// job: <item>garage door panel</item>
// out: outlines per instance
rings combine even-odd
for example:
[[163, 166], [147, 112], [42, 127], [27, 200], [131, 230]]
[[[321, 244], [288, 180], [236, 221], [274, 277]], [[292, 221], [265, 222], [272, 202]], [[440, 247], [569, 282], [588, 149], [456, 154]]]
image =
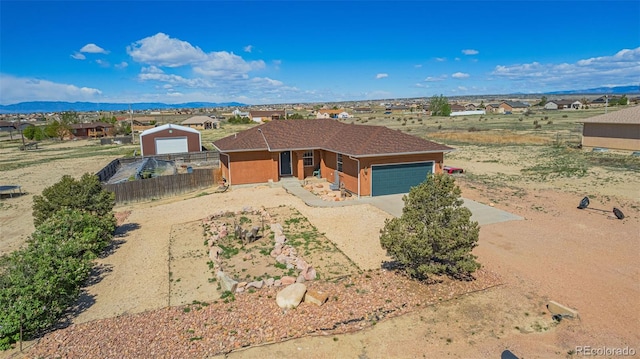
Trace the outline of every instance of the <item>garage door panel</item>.
[[183, 153], [188, 152], [188, 141], [186, 137], [179, 138], [155, 138], [156, 154], [160, 154]]
[[405, 193], [409, 192], [410, 188], [423, 182], [429, 173], [433, 173], [434, 162], [418, 162], [411, 163], [388, 165], [372, 166], [372, 196], [385, 195], [390, 194]]

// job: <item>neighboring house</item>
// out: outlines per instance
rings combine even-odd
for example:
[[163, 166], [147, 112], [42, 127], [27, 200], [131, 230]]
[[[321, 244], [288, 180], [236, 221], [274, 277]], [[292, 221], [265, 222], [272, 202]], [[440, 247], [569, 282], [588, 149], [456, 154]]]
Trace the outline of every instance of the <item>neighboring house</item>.
[[505, 112], [505, 109], [498, 104], [489, 104], [485, 106], [485, 109], [486, 113], [496, 113], [501, 114]]
[[173, 124], [167, 124], [143, 131], [140, 135], [141, 156], [147, 156], [174, 153], [199, 152], [202, 150], [200, 131], [187, 127]]
[[503, 109], [503, 113], [508, 113], [508, 112], [512, 113], [517, 112], [523, 112], [528, 109], [528, 105], [521, 102], [515, 101], [504, 101], [499, 104], [499, 107]]
[[243, 118], [241, 117], [245, 117], [249, 118], [249, 112], [244, 112], [238, 109], [232, 111], [231, 115], [233, 116], [237, 116]]
[[472, 103], [469, 103], [464, 105], [466, 111], [473, 111], [477, 110], [477, 106], [476, 105]]
[[263, 123], [269, 121], [285, 119], [286, 118], [286, 114], [285, 110], [260, 110], [258, 111], [250, 111], [248, 117], [253, 121], [259, 123]]
[[579, 101], [575, 100], [555, 100], [553, 101], [549, 101], [544, 105], [544, 109], [551, 110], [576, 109], [581, 109], [583, 104]]
[[451, 112], [461, 112], [466, 110], [465, 106], [457, 104], [451, 104], [450, 106]]
[[16, 131], [16, 126], [15, 128], [14, 123], [6, 121], [0, 121], [0, 131], [4, 131], [11, 132]]
[[345, 111], [342, 109], [320, 109], [316, 111], [316, 118], [318, 119], [339, 118], [340, 118], [339, 115]]
[[199, 115], [201, 116], [194, 116], [187, 119], [181, 122], [181, 125], [186, 126], [192, 128], [204, 130], [209, 129], [218, 128], [219, 120], [210, 118], [209, 116]]
[[353, 116], [348, 113], [345, 111], [342, 112], [337, 115], [338, 120], [339, 119], [345, 119], [353, 117]]
[[320, 176], [337, 185], [343, 184], [347, 190], [359, 196], [373, 196], [408, 192], [410, 188], [424, 181], [428, 173], [441, 173], [444, 153], [454, 150], [449, 147], [382, 126], [348, 124], [330, 119], [301, 120], [273, 121], [218, 140], [212, 143], [221, 154], [220, 158], [223, 175], [231, 185], [255, 183], [277, 182], [286, 177], [292, 177], [301, 180], [312, 175], [319, 170]]
[[613, 101], [617, 102], [621, 97], [622, 96], [609, 95], [605, 95], [591, 101], [590, 104], [596, 107], [603, 106], [605, 106]]
[[93, 122], [89, 123], [85, 123], [71, 124], [70, 126], [71, 138], [94, 138], [110, 136], [112, 133], [114, 126], [111, 124], [103, 122]]
[[605, 114], [592, 117], [582, 121], [583, 125], [582, 147], [597, 147], [635, 151], [640, 151], [640, 105], [609, 112]]
[[374, 111], [369, 107], [358, 107], [353, 109], [354, 113], [371, 113]]

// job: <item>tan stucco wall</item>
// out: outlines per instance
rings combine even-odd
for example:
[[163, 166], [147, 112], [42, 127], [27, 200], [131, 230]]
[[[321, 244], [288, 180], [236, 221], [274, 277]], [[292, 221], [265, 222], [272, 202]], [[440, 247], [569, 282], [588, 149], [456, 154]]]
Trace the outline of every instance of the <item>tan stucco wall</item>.
[[640, 150], [640, 124], [616, 124], [594, 123], [584, 123], [582, 142], [582, 147], [600, 147], [613, 149], [628, 150], [636, 151]]

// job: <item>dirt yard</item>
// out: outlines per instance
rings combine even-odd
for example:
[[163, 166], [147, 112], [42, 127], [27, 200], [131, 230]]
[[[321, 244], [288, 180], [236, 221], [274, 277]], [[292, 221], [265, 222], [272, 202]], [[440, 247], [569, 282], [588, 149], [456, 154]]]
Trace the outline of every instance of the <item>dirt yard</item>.
[[[380, 269], [380, 262], [388, 259], [378, 243], [378, 234], [389, 215], [368, 204], [335, 208], [311, 208], [279, 187], [258, 186], [234, 189], [225, 193], [198, 196], [197, 192], [176, 198], [116, 207], [123, 220], [109, 255], [98, 260], [96, 279], [81, 297], [81, 309], [73, 320], [75, 324], [24, 345], [29, 348], [22, 355], [16, 351], [0, 353], [0, 356], [26, 357], [213, 357], [212, 344], [205, 335], [213, 327], [225, 332], [222, 350], [230, 358], [307, 357], [360, 357], [360, 358], [459, 357], [461, 358], [496, 358], [507, 348], [521, 358], [575, 357], [578, 347], [632, 348], [640, 352], [640, 180], [635, 172], [604, 173], [596, 168], [590, 176], [575, 180], [561, 178], [538, 182], [507, 177], [504, 183], [487, 182], [482, 178], [518, 173], [523, 164], [517, 156], [459, 150], [447, 164], [465, 168], [469, 173], [456, 177], [464, 197], [525, 217], [523, 220], [481, 226], [479, 245], [474, 252], [484, 267], [471, 294], [460, 295], [472, 288], [438, 287], [440, 295], [427, 294], [422, 285], [413, 284]], [[319, 309], [303, 304], [296, 313], [286, 317], [266, 298], [275, 293], [267, 291], [244, 296], [239, 293], [234, 303], [213, 303], [220, 300], [206, 282], [188, 285], [187, 273], [200, 280], [211, 276], [206, 259], [188, 255], [190, 249], [175, 241], [190, 238], [193, 248], [205, 248], [197, 222], [217, 211], [241, 211], [244, 208], [293, 208], [360, 268], [362, 274], [348, 287], [344, 282], [311, 284], [345, 299]], [[33, 230], [30, 211], [32, 195], [56, 182], [64, 173], [78, 176], [85, 172], [96, 172], [113, 157], [96, 158], [79, 166], [77, 160], [65, 160], [0, 173], [0, 183], [19, 184], [29, 193], [21, 197], [0, 201], [0, 254], [16, 249]], [[394, 313], [339, 327], [336, 330], [316, 330], [326, 324], [314, 322], [326, 317], [332, 324], [371, 313], [371, 307]], [[579, 318], [554, 322], [545, 306], [552, 299], [579, 311]], [[227, 310], [250, 313], [247, 320], [223, 324]], [[185, 261], [171, 269], [170, 253], [182, 253]], [[262, 328], [262, 334], [246, 331], [262, 340], [244, 338], [240, 329]], [[585, 194], [591, 198], [590, 208], [582, 210], [575, 208]], [[611, 208], [620, 208], [627, 217], [620, 221], [613, 216]], [[192, 302], [189, 314], [183, 307], [167, 307]], [[208, 352], [200, 347], [211, 344]], [[175, 318], [185, 315], [184, 323]]]

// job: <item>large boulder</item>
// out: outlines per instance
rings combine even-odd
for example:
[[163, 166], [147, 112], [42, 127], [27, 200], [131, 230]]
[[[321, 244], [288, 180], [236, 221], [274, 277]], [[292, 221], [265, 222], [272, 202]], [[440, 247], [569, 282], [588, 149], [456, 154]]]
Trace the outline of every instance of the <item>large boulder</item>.
[[311, 290], [310, 288], [305, 294], [304, 298], [304, 302], [307, 302], [315, 304], [319, 306], [322, 306], [328, 299], [328, 294], [320, 291]]
[[276, 298], [276, 302], [279, 307], [285, 309], [296, 308], [300, 304], [304, 297], [307, 289], [305, 285], [301, 283], [294, 283], [284, 288], [284, 289], [277, 293]]
[[238, 282], [228, 276], [225, 272], [221, 271], [217, 271], [217, 278], [220, 284], [223, 291], [229, 291], [233, 293], [236, 292], [237, 286], [238, 286]]

